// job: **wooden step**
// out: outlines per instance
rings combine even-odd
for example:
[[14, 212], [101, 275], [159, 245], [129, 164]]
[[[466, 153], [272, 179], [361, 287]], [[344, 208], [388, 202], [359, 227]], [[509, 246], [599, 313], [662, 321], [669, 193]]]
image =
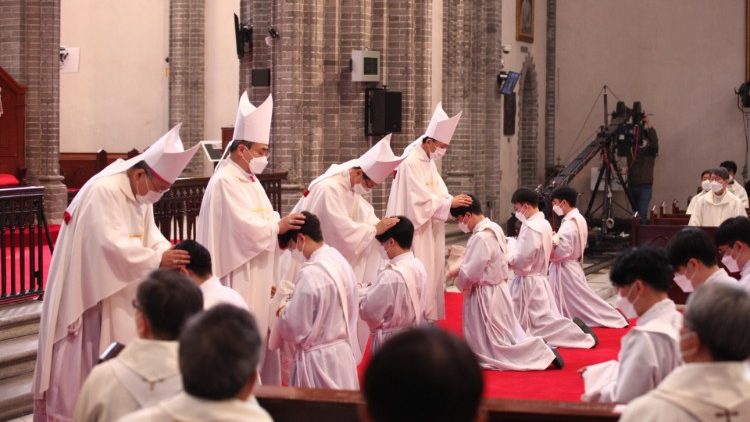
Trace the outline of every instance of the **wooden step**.
[[7, 420], [27, 415], [33, 412], [33, 403], [31, 390], [33, 374], [26, 374], [0, 381], [0, 420]]

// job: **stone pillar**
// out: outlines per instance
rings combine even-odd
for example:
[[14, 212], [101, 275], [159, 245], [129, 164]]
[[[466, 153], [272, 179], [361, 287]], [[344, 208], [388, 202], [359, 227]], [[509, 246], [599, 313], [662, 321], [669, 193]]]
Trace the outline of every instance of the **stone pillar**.
[[[169, 88], [169, 127], [182, 122], [180, 133], [181, 138], [186, 148], [194, 145], [203, 139], [204, 127], [204, 78], [205, 0], [170, 0], [170, 20], [169, 63], [170, 67]], [[185, 176], [194, 176], [202, 173], [202, 160], [199, 152], [183, 172]]]
[[60, 222], [67, 203], [67, 194], [59, 168], [59, 57], [60, 35], [60, 0], [0, 0], [0, 65], [19, 82], [27, 87], [25, 117], [25, 161], [27, 170], [26, 183], [45, 186], [45, 210], [49, 222]]

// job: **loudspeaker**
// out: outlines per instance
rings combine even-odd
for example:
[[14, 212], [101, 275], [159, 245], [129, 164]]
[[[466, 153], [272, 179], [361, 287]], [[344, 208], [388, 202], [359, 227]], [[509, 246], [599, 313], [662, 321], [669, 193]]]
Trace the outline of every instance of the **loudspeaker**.
[[262, 68], [260, 69], [252, 69], [251, 76], [251, 84], [254, 86], [270, 86], [270, 68]]
[[365, 129], [366, 135], [384, 135], [388, 133], [396, 133], [401, 132], [402, 108], [402, 92], [388, 91], [384, 89], [370, 89], [366, 98], [366, 120]]

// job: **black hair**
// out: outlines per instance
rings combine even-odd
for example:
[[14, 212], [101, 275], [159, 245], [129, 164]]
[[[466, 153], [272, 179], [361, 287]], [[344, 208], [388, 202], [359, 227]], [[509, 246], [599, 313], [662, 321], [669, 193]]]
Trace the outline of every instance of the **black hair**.
[[396, 216], [399, 220], [395, 225], [379, 235], [376, 235], [376, 240], [381, 243], [383, 243], [389, 239], [393, 238], [400, 247], [404, 249], [411, 249], [414, 233], [414, 227], [412, 222], [406, 216]]
[[153, 335], [157, 338], [163, 340], [176, 340], [188, 318], [203, 310], [203, 294], [197, 285], [185, 275], [173, 270], [162, 269], [151, 272], [138, 286], [136, 294], [137, 307], [149, 322]]
[[450, 211], [451, 215], [455, 218], [469, 213], [476, 215], [482, 214], [482, 208], [480, 202], [475, 195], [471, 194], [465, 194], [470, 197], [472, 201], [470, 205], [451, 208]]
[[732, 173], [732, 174], [736, 174], [737, 172], [738, 167], [736, 163], [736, 162], [728, 160], [727, 161], [723, 161], [720, 165], [720, 167], [722, 167], [726, 169]]
[[518, 203], [523, 204], [528, 204], [538, 208], [539, 202], [539, 196], [537, 192], [531, 189], [527, 188], [518, 188], [513, 194], [511, 199], [511, 203], [514, 204]]
[[261, 339], [255, 319], [248, 311], [229, 304], [219, 304], [196, 316], [188, 322], [179, 339], [179, 365], [185, 392], [193, 396], [207, 400], [226, 400], [236, 397], [251, 379], [259, 363]]
[[614, 286], [619, 287], [629, 286], [637, 280], [640, 280], [654, 289], [663, 292], [667, 292], [672, 284], [674, 276], [674, 269], [670, 264], [664, 249], [648, 245], [647, 246], [635, 247], [627, 249], [620, 253], [615, 260], [610, 270], [609, 276], [611, 281]]
[[436, 328], [417, 328], [400, 333], [385, 343], [373, 357], [364, 375], [363, 392], [369, 413], [375, 422], [400, 422], [421, 420], [439, 422], [466, 422], [474, 420], [477, 415], [483, 389], [482, 373], [476, 357], [468, 346], [454, 335]]
[[553, 190], [551, 194], [551, 199], [565, 200], [571, 207], [575, 207], [578, 195], [577, 191], [572, 188], [568, 186], [562, 186]]
[[250, 149], [254, 143], [254, 142], [243, 140], [234, 139], [236, 140], [232, 140], [229, 148], [229, 152], [231, 153], [237, 150], [239, 146], [243, 145]]
[[703, 177], [704, 176], [708, 174], [710, 175], [712, 170], [711, 169], [708, 169], [704, 170], [701, 174], [701, 180]]
[[731, 246], [734, 242], [741, 241], [750, 247], [750, 219], [743, 216], [739, 216], [730, 218], [721, 223], [715, 234], [715, 242], [717, 246]]
[[290, 230], [285, 233], [278, 236], [278, 241], [281, 248], [286, 249], [290, 241], [295, 239], [299, 233], [307, 236], [316, 242], [323, 242], [323, 237], [318, 217], [307, 211], [303, 211], [302, 213], [305, 217], [305, 223], [298, 229]]
[[729, 180], [729, 173], [727, 169], [723, 167], [719, 167], [717, 168], [711, 169], [710, 173], [713, 175], [719, 176], [720, 177], [724, 180]]
[[174, 249], [187, 251], [190, 257], [190, 263], [185, 267], [194, 273], [198, 276], [204, 278], [209, 277], [212, 273], [212, 260], [209, 251], [201, 244], [194, 240], [189, 239], [181, 242], [174, 246]]
[[668, 256], [671, 264], [675, 269], [681, 266], [685, 266], [690, 258], [698, 259], [707, 267], [713, 266], [717, 264], [716, 254], [717, 249], [712, 240], [704, 230], [693, 227], [688, 227], [680, 230], [671, 238], [666, 247]]

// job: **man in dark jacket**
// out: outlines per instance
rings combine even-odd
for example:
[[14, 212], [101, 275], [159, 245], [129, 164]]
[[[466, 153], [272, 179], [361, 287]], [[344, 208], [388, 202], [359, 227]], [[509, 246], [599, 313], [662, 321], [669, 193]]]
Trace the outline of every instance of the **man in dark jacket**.
[[652, 194], [653, 176], [655, 160], [658, 154], [658, 137], [656, 132], [652, 125], [648, 116], [644, 114], [643, 123], [640, 127], [643, 128], [643, 135], [640, 144], [631, 153], [628, 157], [628, 185], [633, 211], [637, 211], [643, 224], [647, 223], [649, 206]]

